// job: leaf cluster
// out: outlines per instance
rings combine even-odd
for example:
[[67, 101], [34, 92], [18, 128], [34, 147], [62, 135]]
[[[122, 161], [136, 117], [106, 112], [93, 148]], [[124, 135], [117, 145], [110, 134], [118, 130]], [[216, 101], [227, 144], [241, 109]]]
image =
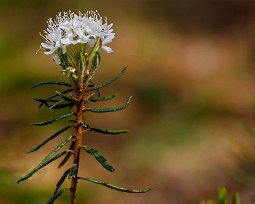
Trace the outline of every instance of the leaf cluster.
[[[46, 126], [62, 120], [67, 120], [69, 124], [66, 126], [58, 130], [36, 146], [31, 149], [28, 153], [36, 152], [49, 142], [67, 131], [71, 129], [77, 130], [77, 126], [81, 125], [77, 122], [77, 112], [73, 111], [73, 107], [78, 107], [82, 104], [87, 104], [82, 108], [83, 114], [87, 112], [100, 113], [120, 111], [128, 107], [131, 100], [131, 96], [124, 105], [115, 107], [98, 108], [88, 107], [86, 106], [95, 103], [110, 100], [118, 96], [114, 93], [107, 96], [101, 96], [100, 90], [120, 78], [126, 71], [127, 67], [123, 68], [120, 73], [115, 76], [111, 79], [97, 86], [91, 79], [99, 65], [101, 59], [98, 51], [97, 44], [91, 52], [89, 62], [81, 52], [80, 60], [78, 63], [83, 74], [87, 63], [91, 62], [91, 67], [87, 76], [81, 76], [86, 78], [86, 82], [77, 80], [74, 84], [74, 78], [70, 79], [70, 83], [55, 81], [51, 81], [41, 82], [32, 86], [33, 89], [43, 86], [50, 85], [59, 86], [69, 88], [63, 91], [56, 91], [56, 93], [46, 98], [32, 98], [37, 102], [39, 102], [39, 108], [45, 107], [51, 110], [69, 108], [69, 112], [52, 119], [46, 121], [31, 123], [32, 125], [39, 126]], [[31, 177], [38, 171], [59, 158], [64, 156], [64, 157], [57, 167], [62, 168], [74, 153], [76, 146], [77, 139], [76, 136], [72, 134], [68, 136], [47, 155], [42, 159], [40, 163], [33, 168], [30, 172], [19, 179], [17, 183], [25, 180]], [[151, 189], [134, 190], [114, 185], [92, 178], [78, 176], [78, 164], [74, 164], [66, 170], [60, 178], [56, 185], [56, 188], [52, 197], [48, 200], [48, 204], [54, 203], [54, 201], [66, 191], [71, 189], [67, 187], [61, 188], [66, 179], [73, 179], [73, 178], [91, 182], [119, 191], [130, 193], [144, 193], [149, 191]], [[110, 172], [114, 172], [115, 170], [113, 166], [109, 163], [104, 155], [95, 148], [83, 145], [78, 148], [85, 150], [83, 151], [93, 156], [98, 163], [105, 169]], [[127, 130], [115, 130], [103, 129], [95, 127], [91, 127], [86, 121], [82, 121], [83, 132], [94, 132], [107, 135], [110, 134], [114, 135], [121, 134], [128, 132]], [[68, 62], [67, 64], [64, 54], [61, 59], [61, 62], [63, 69], [68, 69]], [[58, 152], [68, 144], [69, 142], [70, 144], [69, 148], [59, 153]]]

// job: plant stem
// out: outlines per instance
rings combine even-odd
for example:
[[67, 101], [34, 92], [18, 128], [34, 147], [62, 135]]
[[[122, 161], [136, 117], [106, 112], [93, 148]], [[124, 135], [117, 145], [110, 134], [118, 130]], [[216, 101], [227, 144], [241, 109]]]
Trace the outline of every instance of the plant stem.
[[76, 92], [78, 100], [76, 107], [77, 112], [76, 113], [76, 128], [75, 143], [73, 159], [73, 164], [76, 164], [77, 166], [77, 172], [75, 176], [71, 180], [71, 188], [70, 190], [71, 204], [76, 204], [76, 196], [77, 180], [78, 180], [77, 176], [79, 167], [80, 151], [80, 147], [82, 146], [82, 142], [83, 130], [82, 124], [84, 116], [83, 117], [84, 109], [84, 103], [83, 92], [83, 88], [79, 88]]

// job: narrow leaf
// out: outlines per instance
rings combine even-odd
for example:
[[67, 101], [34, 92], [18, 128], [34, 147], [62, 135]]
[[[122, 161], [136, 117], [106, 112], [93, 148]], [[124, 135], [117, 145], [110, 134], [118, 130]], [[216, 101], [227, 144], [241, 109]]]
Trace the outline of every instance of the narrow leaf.
[[129, 131], [127, 130], [111, 130], [103, 129], [93, 128], [89, 128], [89, 131], [92, 131], [104, 134], [117, 134], [126, 133]]
[[111, 172], [114, 172], [115, 170], [107, 161], [105, 157], [98, 151], [90, 147], [86, 146], [85, 145], [84, 149], [86, 152], [94, 156], [99, 163], [106, 169]]
[[87, 124], [84, 120], [82, 123], [83, 128], [86, 130], [90, 128], [88, 124], [88, 122]]
[[28, 152], [29, 153], [36, 151], [46, 144], [47, 143], [58, 136], [59, 135], [70, 128], [70, 126], [65, 126], [67, 127], [62, 128], [53, 134], [47, 139], [43, 142], [37, 146], [33, 148], [33, 149]]
[[65, 180], [70, 171], [70, 169], [69, 169], [65, 171], [63, 175], [62, 175], [60, 179], [56, 185], [56, 188], [54, 193], [55, 195]]
[[59, 92], [57, 92], [58, 95], [66, 101], [71, 102], [75, 102], [78, 100], [72, 96], [73, 95], [67, 94], [63, 94]]
[[[55, 95], [52, 95], [45, 99], [53, 99], [59, 96], [58, 94], [53, 94]], [[73, 91], [73, 89], [69, 89], [67, 90], [60, 92], [63, 94]], [[48, 108], [50, 106], [47, 106], [46, 102], [42, 102], [39, 107], [39, 108], [43, 105], [45, 104]]]
[[67, 190], [69, 190], [65, 188], [63, 189], [62, 189], [56, 193], [48, 200], [47, 204], [53, 204], [56, 199], [60, 196]]
[[60, 50], [59, 51], [58, 55], [61, 63], [61, 67], [65, 70], [68, 66], [68, 59], [66, 53], [63, 53], [62, 49]]
[[99, 66], [101, 61], [101, 57], [98, 51], [95, 53], [95, 55], [92, 61], [91, 69], [95, 69]]
[[126, 133], [129, 131], [127, 130], [114, 130], [102, 129], [90, 127], [89, 124], [84, 121], [83, 120], [82, 125], [85, 130], [92, 131], [104, 134], [119, 134]]
[[20, 178], [17, 182], [17, 184], [20, 182], [25, 180], [31, 177], [32, 175], [45, 166], [59, 158], [67, 153], [67, 151], [64, 151], [60, 153], [46, 161], [43, 161], [34, 168], [31, 172], [24, 176]]
[[62, 104], [66, 101], [62, 99], [61, 99], [59, 100], [54, 104], [49, 107], [49, 109], [54, 109], [54, 107]]
[[[90, 79], [88, 86], [88, 87], [92, 88], [90, 87], [96, 87], [95, 83], [91, 80]], [[95, 91], [97, 92], [97, 97], [100, 97], [101, 95], [100, 89], [96, 89]], [[92, 91], [94, 89], [89, 89], [84, 92]]]
[[48, 106], [48, 104], [44, 104], [50, 109], [60, 109], [64, 108], [69, 107], [70, 110], [75, 104], [75, 102], [66, 102], [66, 100], [62, 99], [60, 100], [56, 103], [51, 106]]
[[41, 122], [35, 123], [30, 123], [33, 125], [39, 126], [43, 126], [54, 123], [55, 122], [63, 119], [72, 115], [73, 115], [72, 111], [71, 113], [68, 113], [66, 114], [51, 120]]
[[65, 86], [72, 87], [71, 84], [65, 82], [51, 81], [47, 81], [45, 82], [41, 82], [36, 84], [31, 87], [31, 89], [35, 88], [39, 86], [46, 85], [61, 85]]
[[113, 94], [103, 97], [92, 97], [91, 96], [90, 101], [94, 102], [103, 101], [107, 101], [112, 99], [117, 96], [117, 95], [113, 93]]
[[74, 102], [70, 102], [66, 103], [63, 102], [59, 104], [55, 104], [49, 108], [52, 109], [60, 109], [67, 108], [67, 106], [70, 110], [75, 104]]
[[40, 169], [42, 168], [51, 162], [64, 155], [68, 151], [61, 152], [63, 153], [60, 153], [54, 157], [53, 157], [55, 153], [59, 150], [67, 143], [72, 139], [72, 136], [67, 137], [62, 143], [61, 143], [48, 154], [34, 169], [28, 174], [21, 178], [18, 182], [19, 183], [21, 181], [26, 179], [30, 177], [36, 172]]
[[69, 136], [67, 137], [66, 138], [66, 139], [51, 151], [42, 161], [43, 162], [48, 160], [58, 151], [65, 145], [73, 138], [73, 136]]
[[46, 102], [41, 102], [38, 108], [40, 108], [44, 105], [46, 105], [46, 107], [48, 107], [48, 103]]
[[91, 63], [94, 57], [97, 53], [100, 48], [101, 48], [102, 44], [102, 39], [101, 38], [97, 38], [96, 43], [95, 42], [94, 46], [89, 54], [88, 59], [90, 64], [90, 61]]
[[85, 66], [86, 60], [82, 51], [81, 53], [80, 51], [79, 56], [79, 63], [78, 64], [80, 72], [80, 74]]
[[73, 164], [71, 168], [70, 169], [69, 176], [68, 174], [68, 179], [70, 179], [76, 177], [77, 173], [78, 168], [77, 170], [77, 164]]
[[125, 109], [129, 104], [131, 100], [132, 97], [131, 96], [124, 106], [109, 108], [98, 109], [94, 108], [89, 108], [85, 110], [88, 111], [96, 113], [112, 112], [113, 112]]
[[89, 71], [90, 78], [92, 78], [92, 77], [99, 66], [101, 61], [101, 58], [99, 52], [96, 52], [93, 58], [91, 65], [91, 69]]
[[[61, 162], [58, 166], [58, 168], [60, 168], [68, 161], [71, 156], [71, 155], [70, 151], [69, 153], [67, 153], [63, 160]], [[75, 141], [73, 141], [70, 146], [69, 149], [69, 150], [73, 150], [75, 145]]]
[[138, 190], [134, 190], [126, 188], [121, 187], [107, 183], [106, 183], [102, 181], [86, 177], [84, 178], [79, 178], [81, 179], [89, 181], [94, 183], [99, 184], [112, 189], [123, 192], [132, 193], [145, 193], [151, 190], [150, 188]]
[[58, 102], [59, 100], [58, 99], [54, 99], [42, 98], [34, 98], [32, 99], [38, 102]]
[[[55, 94], [50, 96], [46, 99], [52, 99], [59, 96], [59, 94]], [[68, 93], [72, 91], [73, 91], [73, 89], [70, 89], [60, 92], [62, 94]]]
[[120, 73], [108, 81], [104, 82], [103, 84], [93, 87], [87, 91], [100, 89], [110, 84], [115, 81], [125, 73], [128, 67], [127, 65], [126, 67], [124, 67]]

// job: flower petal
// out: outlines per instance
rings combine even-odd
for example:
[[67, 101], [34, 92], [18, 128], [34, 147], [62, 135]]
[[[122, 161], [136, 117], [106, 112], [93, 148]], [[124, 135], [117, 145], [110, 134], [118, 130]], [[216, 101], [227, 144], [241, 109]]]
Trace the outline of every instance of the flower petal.
[[110, 53], [114, 52], [110, 47], [106, 46], [102, 46], [102, 48], [105, 52]]

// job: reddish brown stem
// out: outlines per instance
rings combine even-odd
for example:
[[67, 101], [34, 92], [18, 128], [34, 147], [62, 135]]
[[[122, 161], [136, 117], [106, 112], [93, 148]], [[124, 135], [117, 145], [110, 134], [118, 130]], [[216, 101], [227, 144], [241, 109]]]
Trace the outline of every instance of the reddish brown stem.
[[71, 186], [70, 190], [71, 204], [76, 204], [76, 195], [77, 183], [78, 177], [77, 177], [79, 166], [80, 152], [80, 148], [82, 145], [83, 128], [82, 124], [84, 116], [83, 115], [84, 111], [84, 107], [83, 90], [79, 89], [76, 94], [77, 94], [78, 101], [76, 105], [76, 127], [75, 144], [73, 158], [73, 164], [76, 164], [77, 166], [77, 172], [76, 176], [71, 179]]

